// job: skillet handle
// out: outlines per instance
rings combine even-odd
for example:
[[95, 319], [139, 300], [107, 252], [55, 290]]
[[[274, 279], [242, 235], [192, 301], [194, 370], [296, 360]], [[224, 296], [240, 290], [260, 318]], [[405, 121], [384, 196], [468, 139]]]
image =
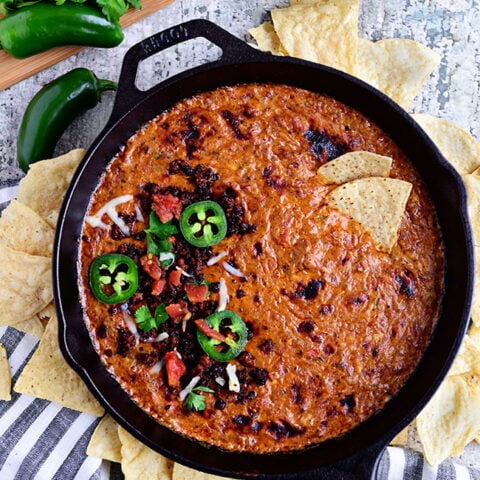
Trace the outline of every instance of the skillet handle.
[[381, 441], [355, 454], [348, 458], [320, 468], [302, 475], [294, 480], [375, 480], [377, 475], [378, 466], [386, 448], [385, 442]]
[[258, 59], [265, 54], [249, 46], [244, 42], [212, 22], [202, 19], [195, 19], [169, 28], [143, 40], [129, 49], [124, 58], [118, 84], [118, 90], [110, 119], [107, 126], [113, 125], [143, 99], [149, 96], [156, 87], [143, 91], [139, 90], [136, 86], [136, 77], [139, 64], [144, 60], [170, 47], [198, 37], [203, 37], [222, 49], [222, 55], [220, 59], [211, 63], [222, 64], [233, 62], [238, 63]]

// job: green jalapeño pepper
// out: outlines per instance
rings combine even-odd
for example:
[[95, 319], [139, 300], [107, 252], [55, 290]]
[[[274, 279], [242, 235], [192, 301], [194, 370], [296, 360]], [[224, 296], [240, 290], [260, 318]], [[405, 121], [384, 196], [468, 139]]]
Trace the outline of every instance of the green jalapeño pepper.
[[[216, 312], [205, 318], [206, 326], [202, 326], [202, 320], [196, 321], [197, 328], [197, 339], [201, 347], [208, 356], [215, 360], [223, 362], [227, 362], [237, 357], [243, 350], [247, 342], [248, 332], [247, 328], [244, 322], [235, 312], [228, 310]], [[224, 335], [220, 330], [225, 331], [229, 330], [228, 334]], [[230, 334], [233, 334], [233, 338]]]
[[16, 58], [22, 59], [58, 46], [72, 45], [102, 47], [114, 47], [120, 44], [124, 37], [122, 29], [118, 22], [108, 20], [97, 7], [82, 4], [68, 3], [61, 5], [48, 2], [41, 2], [36, 4], [23, 7], [9, 13], [0, 20], [0, 48]]
[[102, 92], [116, 89], [117, 84], [108, 80], [98, 79], [93, 72], [85, 68], [77, 68], [59, 77], [44, 87], [33, 97], [28, 106], [22, 120], [17, 140], [17, 159], [20, 167], [26, 172], [30, 164], [40, 160], [51, 158], [55, 147], [62, 133], [68, 126], [81, 112], [98, 104]]
[[89, 274], [89, 282], [92, 292], [97, 299], [103, 303], [108, 304], [117, 304], [125, 301], [133, 296], [138, 286], [138, 270], [134, 261], [128, 256], [121, 254], [106, 254], [98, 257], [91, 263]]
[[197, 247], [206, 247], [214, 245], [220, 242], [225, 236], [227, 232], [227, 221], [223, 208], [216, 202], [207, 200], [195, 203], [190, 205], [182, 212], [179, 223], [181, 232], [186, 240], [191, 244]]

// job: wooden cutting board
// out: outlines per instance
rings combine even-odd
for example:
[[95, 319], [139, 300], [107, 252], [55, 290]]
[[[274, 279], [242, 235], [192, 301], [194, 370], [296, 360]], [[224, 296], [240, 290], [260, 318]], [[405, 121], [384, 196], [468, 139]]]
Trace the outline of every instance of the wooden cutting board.
[[[37, 73], [42, 70], [80, 51], [84, 47], [59, 47], [37, 55], [24, 59], [20, 60], [12, 58], [5, 52], [0, 50], [0, 91]], [[174, 1], [172, 0], [142, 0], [142, 10], [131, 9], [121, 18], [120, 22], [122, 27], [126, 27], [164, 7]]]

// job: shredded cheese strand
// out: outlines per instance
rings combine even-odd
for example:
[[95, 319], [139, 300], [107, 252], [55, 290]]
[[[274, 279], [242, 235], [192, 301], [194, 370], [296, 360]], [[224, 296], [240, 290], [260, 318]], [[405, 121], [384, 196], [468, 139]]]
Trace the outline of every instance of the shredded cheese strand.
[[191, 380], [187, 386], [180, 392], [179, 396], [179, 400], [183, 402], [189, 393], [193, 390], [200, 380], [200, 376], [196, 376], [191, 379]]
[[236, 367], [235, 365], [231, 363], [227, 365], [226, 370], [228, 376], [229, 382], [229, 390], [237, 393], [240, 392], [240, 383], [238, 378], [236, 374]]
[[106, 203], [96, 214], [86, 217], [85, 221], [94, 227], [108, 228], [108, 225], [103, 222], [102, 219], [103, 215], [107, 214], [113, 223], [117, 225], [124, 234], [127, 235], [130, 233], [129, 229], [123, 220], [119, 216], [115, 209], [119, 205], [130, 201], [134, 198], [132, 194], [127, 194], [115, 198]]
[[245, 278], [246, 276], [239, 270], [228, 263], [227, 262], [223, 262], [222, 265], [225, 270], [229, 273], [233, 275], [241, 278]]
[[227, 255], [228, 255], [227, 251], [223, 251], [221, 252], [215, 256], [210, 258], [207, 262], [206, 264], [207, 266], [211, 266], [217, 263], [223, 258]]
[[229, 297], [225, 279], [222, 277], [219, 282], [219, 304], [217, 310], [217, 311], [221, 311], [225, 310], [227, 305], [229, 301]]

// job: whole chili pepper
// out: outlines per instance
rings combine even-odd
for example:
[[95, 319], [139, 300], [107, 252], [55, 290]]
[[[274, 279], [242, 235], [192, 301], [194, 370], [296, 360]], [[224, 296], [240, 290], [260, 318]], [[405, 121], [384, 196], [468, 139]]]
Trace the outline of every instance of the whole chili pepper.
[[40, 160], [50, 158], [59, 139], [63, 132], [79, 113], [87, 109], [92, 108], [100, 101], [100, 96], [103, 91], [117, 89], [117, 84], [113, 81], [98, 79], [90, 69], [82, 68], [77, 68], [59, 77], [41, 89], [30, 102], [23, 117], [19, 131], [17, 142], [17, 158], [20, 168], [26, 172], [30, 164]]
[[121, 43], [124, 37], [122, 29], [118, 22], [109, 21], [97, 7], [81, 4], [68, 3], [61, 5], [42, 2], [13, 11], [0, 20], [0, 48], [16, 58], [22, 59], [58, 46], [73, 45], [103, 47], [114, 47]]

